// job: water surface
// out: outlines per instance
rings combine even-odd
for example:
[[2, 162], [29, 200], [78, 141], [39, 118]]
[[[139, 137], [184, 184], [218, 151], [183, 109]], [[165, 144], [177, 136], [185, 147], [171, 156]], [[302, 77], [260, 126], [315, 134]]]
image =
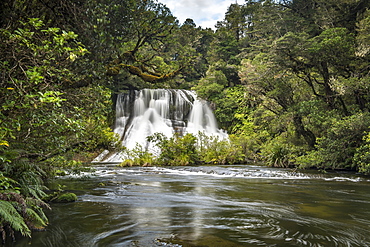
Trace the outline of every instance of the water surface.
[[98, 167], [95, 175], [82, 179], [62, 179], [58, 182], [66, 185], [66, 189], [74, 192], [80, 197], [76, 203], [52, 204], [53, 209], [49, 214], [50, 224], [46, 231], [35, 233], [32, 240], [19, 241], [16, 246], [141, 246], [294, 246], [370, 246], [370, 179], [356, 174], [340, 173], [321, 174], [316, 172], [299, 172], [287, 169], [278, 169], [255, 166], [201, 166], [197, 167], [144, 167], [126, 168]]

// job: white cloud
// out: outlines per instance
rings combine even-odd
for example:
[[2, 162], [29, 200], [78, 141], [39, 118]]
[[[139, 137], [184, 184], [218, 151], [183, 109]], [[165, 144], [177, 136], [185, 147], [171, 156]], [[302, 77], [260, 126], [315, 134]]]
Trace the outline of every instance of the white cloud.
[[237, 2], [234, 0], [158, 0], [167, 6], [171, 11], [173, 15], [179, 19], [180, 25], [188, 18], [193, 19], [196, 25], [205, 28], [211, 28], [213, 29], [217, 22], [223, 20], [226, 12], [230, 4]]

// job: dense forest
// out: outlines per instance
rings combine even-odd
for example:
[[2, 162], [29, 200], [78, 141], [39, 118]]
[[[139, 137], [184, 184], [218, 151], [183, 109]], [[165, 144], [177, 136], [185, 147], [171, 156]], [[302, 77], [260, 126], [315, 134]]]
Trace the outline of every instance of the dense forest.
[[[168, 140], [160, 136], [153, 136], [163, 150], [159, 164], [195, 164], [200, 161], [226, 164], [233, 163], [262, 162], [269, 166], [325, 169], [346, 169], [368, 174], [370, 170], [370, 3], [366, 0], [248, 0], [241, 4], [230, 4], [223, 21], [217, 23], [215, 30], [198, 27], [191, 18], [181, 24], [165, 5], [153, 0], [2, 0], [0, 6], [0, 206], [0, 238], [14, 237], [14, 231], [30, 237], [32, 229], [42, 229], [48, 222], [42, 210], [49, 207], [45, 200], [44, 181], [65, 170], [74, 171], [81, 169], [83, 163], [91, 161], [102, 149], [121, 149], [113, 132], [115, 94], [129, 90], [148, 88], [194, 89], [200, 97], [210, 102], [221, 128], [228, 130], [230, 142], [224, 143], [210, 142], [209, 152], [202, 150], [202, 157], [194, 146], [195, 140], [192, 136], [178, 137]], [[141, 154], [139, 158], [145, 159], [147, 154]]]

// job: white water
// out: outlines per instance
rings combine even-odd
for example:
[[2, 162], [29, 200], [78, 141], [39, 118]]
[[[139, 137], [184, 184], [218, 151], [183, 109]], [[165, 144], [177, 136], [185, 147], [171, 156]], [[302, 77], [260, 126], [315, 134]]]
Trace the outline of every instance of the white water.
[[[189, 133], [196, 136], [200, 131], [208, 136], [214, 136], [221, 140], [229, 137], [226, 133], [219, 129], [214, 115], [207, 102], [199, 99], [193, 91], [181, 90], [157, 89], [146, 89], [142, 90], [118, 95], [116, 106], [116, 121], [114, 130], [119, 136], [123, 146], [130, 150], [134, 149], [138, 145], [155, 154], [160, 151], [153, 144], [147, 142], [147, 137], [159, 132], [170, 139], [176, 132], [181, 136]], [[100, 156], [94, 162], [121, 162], [124, 158], [122, 153], [115, 153], [107, 158]]]

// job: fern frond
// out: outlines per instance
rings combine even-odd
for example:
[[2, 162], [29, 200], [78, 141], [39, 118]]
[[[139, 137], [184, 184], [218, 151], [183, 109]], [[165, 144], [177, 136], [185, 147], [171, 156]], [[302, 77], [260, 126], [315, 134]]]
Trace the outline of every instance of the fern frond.
[[15, 208], [14, 209], [13, 203], [6, 201], [0, 200], [0, 225], [4, 226], [8, 224], [10, 227], [16, 231], [18, 231], [24, 236], [31, 237], [31, 231], [28, 227], [24, 220], [24, 219]]
[[22, 193], [25, 195], [33, 197], [40, 200], [47, 195], [43, 190], [47, 188], [45, 186], [37, 185], [28, 185], [30, 186], [25, 187], [27, 186], [22, 187]]
[[30, 208], [28, 208], [26, 209], [27, 219], [28, 223], [31, 228], [38, 229], [43, 229], [46, 225], [47, 227], [47, 219], [44, 213], [39, 213], [43, 211], [41, 210], [37, 210], [38, 212]]
[[31, 208], [35, 206], [51, 210], [51, 208], [49, 204], [42, 200], [30, 197], [28, 197], [24, 200], [26, 201], [26, 205]]
[[34, 210], [39, 216], [43, 221], [45, 224], [46, 226], [49, 222], [49, 221], [46, 215], [41, 207], [34, 207]]

